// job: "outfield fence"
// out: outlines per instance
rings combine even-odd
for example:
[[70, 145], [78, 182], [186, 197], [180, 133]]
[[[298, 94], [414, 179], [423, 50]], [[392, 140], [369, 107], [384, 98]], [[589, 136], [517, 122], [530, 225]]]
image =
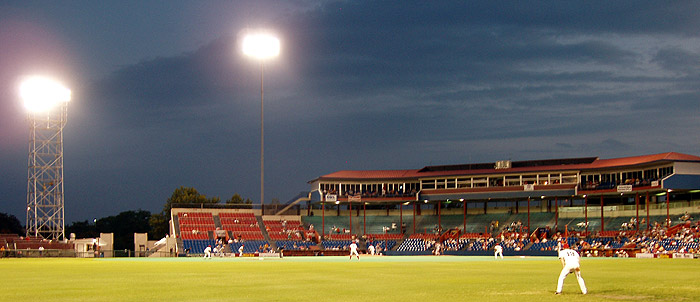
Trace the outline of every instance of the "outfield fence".
[[7, 249], [0, 251], [0, 258], [57, 258], [61, 257], [66, 258], [111, 258], [116, 257], [120, 258], [127, 257], [177, 257], [178, 255], [174, 253], [166, 252], [135, 251], [131, 250], [106, 250], [94, 251], [78, 252], [74, 250], [54, 249], [46, 249], [42, 250], [34, 249]]

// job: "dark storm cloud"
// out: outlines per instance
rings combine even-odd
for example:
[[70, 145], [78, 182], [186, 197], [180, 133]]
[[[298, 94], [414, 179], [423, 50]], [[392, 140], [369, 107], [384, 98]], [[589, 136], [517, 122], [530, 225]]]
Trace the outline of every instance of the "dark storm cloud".
[[651, 62], [656, 63], [663, 68], [671, 72], [680, 73], [679, 75], [697, 75], [700, 71], [700, 53], [692, 52], [677, 48], [663, 48], [657, 52]]
[[[388, 4], [332, 3], [304, 14], [311, 20], [289, 16], [277, 24], [289, 38], [286, 58], [295, 69], [303, 74], [302, 93], [282, 96], [292, 102], [309, 98], [294, 109], [308, 113], [295, 116], [295, 127], [302, 132], [331, 137], [340, 132], [339, 146], [350, 146], [359, 141], [378, 146], [408, 133], [419, 140], [423, 137], [470, 140], [491, 137], [509, 138], [575, 134], [582, 131], [606, 133], [610, 122], [626, 120], [609, 110], [634, 110], [629, 89], [600, 89], [603, 83], [619, 83], [623, 86], [640, 80], [614, 74], [608, 70], [635, 62], [639, 55], [602, 39], [592, 38], [570, 43], [559, 41], [559, 35], [573, 35], [600, 27], [604, 33], [627, 32], [634, 22], [624, 19], [615, 21], [619, 26], [596, 25], [602, 10], [589, 7], [560, 7], [552, 3], [538, 2], [531, 6], [545, 11], [536, 13], [518, 3], [491, 7], [474, 4], [444, 3], [437, 5], [418, 3]], [[248, 85], [256, 85], [238, 66], [214, 63], [230, 61], [231, 46], [236, 43], [230, 37], [215, 42], [197, 51], [176, 57], [156, 59], [125, 68], [113, 74], [104, 82], [107, 90], [101, 92], [131, 108], [129, 118], [149, 124], [168, 122], [175, 124], [199, 120], [203, 129], [219, 123], [209, 115], [232, 109], [255, 96], [248, 88], [243, 101], [235, 94]], [[590, 67], [581, 71], [550, 72], [530, 68], [564, 64]], [[248, 113], [235, 117], [242, 125], [255, 125], [258, 118], [254, 107], [247, 104]], [[334, 121], [323, 129], [315, 129], [315, 123], [326, 121], [314, 114], [320, 114]], [[627, 6], [621, 4], [604, 10], [603, 15], [616, 13]], [[622, 122], [616, 129], [623, 130], [635, 126]], [[167, 116], [148, 116], [167, 108]], [[410, 121], [419, 121], [424, 127], [410, 128]], [[230, 101], [231, 108], [223, 109], [224, 99]], [[200, 110], [205, 121], [192, 114]], [[548, 122], [531, 124], [528, 120], [544, 120]], [[670, 30], [675, 27], [668, 25], [661, 30]], [[674, 9], [668, 6], [660, 14]], [[141, 111], [144, 117], [132, 112]]]
[[[265, 64], [266, 197], [285, 201], [308, 187], [305, 181], [333, 171], [349, 169], [407, 169], [432, 164], [450, 164], [510, 159], [517, 160], [582, 156], [614, 157], [672, 151], [697, 154], [697, 142], [690, 133], [698, 133], [698, 30], [696, 2], [617, 1], [583, 2], [542, 1], [424, 2], [329, 1], [316, 4], [303, 1], [267, 14], [262, 23], [276, 30], [283, 39], [282, 57]], [[235, 192], [257, 201], [259, 190], [260, 67], [237, 52], [238, 28], [194, 45], [176, 56], [164, 51], [144, 55], [134, 64], [123, 64], [123, 59], [135, 56], [134, 49], [147, 53], [160, 48], [183, 32], [162, 32], [160, 27], [148, 27], [149, 8], [144, 8], [137, 21], [147, 27], [116, 61], [90, 53], [100, 66], [120, 66], [101, 78], [88, 78], [76, 89], [66, 136], [67, 194], [71, 195], [68, 213], [79, 213], [87, 204], [100, 204], [110, 215], [119, 210], [142, 208], [159, 210], [173, 189], [181, 185], [194, 186], [205, 194], [227, 198]], [[188, 19], [192, 6], [173, 3], [165, 15], [152, 14], [159, 26]], [[247, 2], [221, 5], [239, 14], [268, 6], [264, 2], [252, 10]], [[253, 17], [232, 23], [252, 23]], [[151, 35], [159, 45], [147, 45]], [[120, 22], [107, 22], [113, 31]], [[11, 154], [24, 154], [25, 146]], [[223, 23], [214, 19], [207, 27]], [[201, 22], [181, 26], [196, 28]], [[118, 38], [129, 39], [124, 32]]]

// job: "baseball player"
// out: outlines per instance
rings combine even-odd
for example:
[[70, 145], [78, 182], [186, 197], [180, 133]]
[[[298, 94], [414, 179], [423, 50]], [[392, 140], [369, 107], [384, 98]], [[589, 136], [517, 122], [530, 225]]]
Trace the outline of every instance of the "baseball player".
[[576, 277], [580, 287], [581, 291], [584, 295], [587, 294], [587, 289], [584, 280], [581, 276], [580, 271], [580, 257], [578, 253], [574, 250], [569, 248], [569, 245], [566, 243], [562, 243], [558, 255], [563, 267], [559, 276], [558, 281], [557, 289], [555, 294], [559, 295], [562, 291], [564, 280], [569, 273], [574, 273]]
[[350, 245], [350, 260], [352, 259], [353, 255], [356, 255], [359, 262], [360, 258], [359, 253], [358, 254], [357, 248], [358, 248], [357, 244], [353, 241]]
[[207, 246], [204, 250], [204, 258], [211, 258], [211, 253], [212, 249], [210, 244], [209, 246]]
[[503, 259], [503, 249], [501, 245], [497, 243], [494, 247], [494, 258], [497, 259], [500, 254], [500, 258]]

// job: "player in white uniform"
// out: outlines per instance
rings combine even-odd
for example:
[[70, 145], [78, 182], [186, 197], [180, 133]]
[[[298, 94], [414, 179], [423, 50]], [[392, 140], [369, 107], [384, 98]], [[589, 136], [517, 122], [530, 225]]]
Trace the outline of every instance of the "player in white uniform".
[[564, 280], [569, 273], [574, 273], [576, 277], [582, 293], [587, 295], [587, 289], [584, 280], [581, 276], [580, 271], [580, 257], [578, 253], [574, 250], [569, 248], [569, 245], [566, 243], [562, 243], [561, 248], [558, 253], [558, 256], [561, 262], [563, 267], [558, 279], [558, 283], [557, 288], [555, 294], [561, 294], [563, 286]]
[[204, 258], [211, 258], [211, 253], [212, 249], [210, 245], [208, 246], [204, 249]]
[[240, 257], [244, 256], [243, 255], [244, 245], [241, 245], [238, 250], [239, 256]]
[[351, 260], [353, 255], [356, 255], [359, 262], [360, 258], [359, 253], [358, 254], [357, 248], [358, 248], [357, 244], [353, 241], [350, 245], [350, 260]]
[[497, 243], [494, 247], [494, 258], [497, 259], [500, 254], [500, 258], [503, 259], [503, 249], [501, 245]]
[[368, 247], [368, 252], [369, 250], [370, 255], [375, 255], [375, 248], [374, 246], [370, 244]]

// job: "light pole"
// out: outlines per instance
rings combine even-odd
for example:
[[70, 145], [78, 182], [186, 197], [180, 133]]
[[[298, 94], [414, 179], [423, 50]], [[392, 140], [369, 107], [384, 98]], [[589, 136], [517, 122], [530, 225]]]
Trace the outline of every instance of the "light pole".
[[264, 215], [264, 84], [264, 61], [278, 56], [280, 52], [280, 43], [279, 39], [272, 35], [267, 33], [250, 33], [243, 38], [242, 45], [242, 49], [244, 54], [257, 60], [260, 62], [260, 74], [261, 114], [261, 148], [260, 152], [261, 164], [260, 170], [261, 170], [260, 182], [261, 186], [260, 191], [261, 215]]
[[28, 119], [30, 123], [30, 135], [28, 161], [27, 201], [27, 216], [26, 235], [58, 240], [65, 239], [64, 207], [63, 164], [63, 129], [66, 123], [67, 105], [71, 98], [71, 91], [56, 81], [43, 77], [34, 76], [25, 78], [21, 83], [19, 93], [28, 112]]

